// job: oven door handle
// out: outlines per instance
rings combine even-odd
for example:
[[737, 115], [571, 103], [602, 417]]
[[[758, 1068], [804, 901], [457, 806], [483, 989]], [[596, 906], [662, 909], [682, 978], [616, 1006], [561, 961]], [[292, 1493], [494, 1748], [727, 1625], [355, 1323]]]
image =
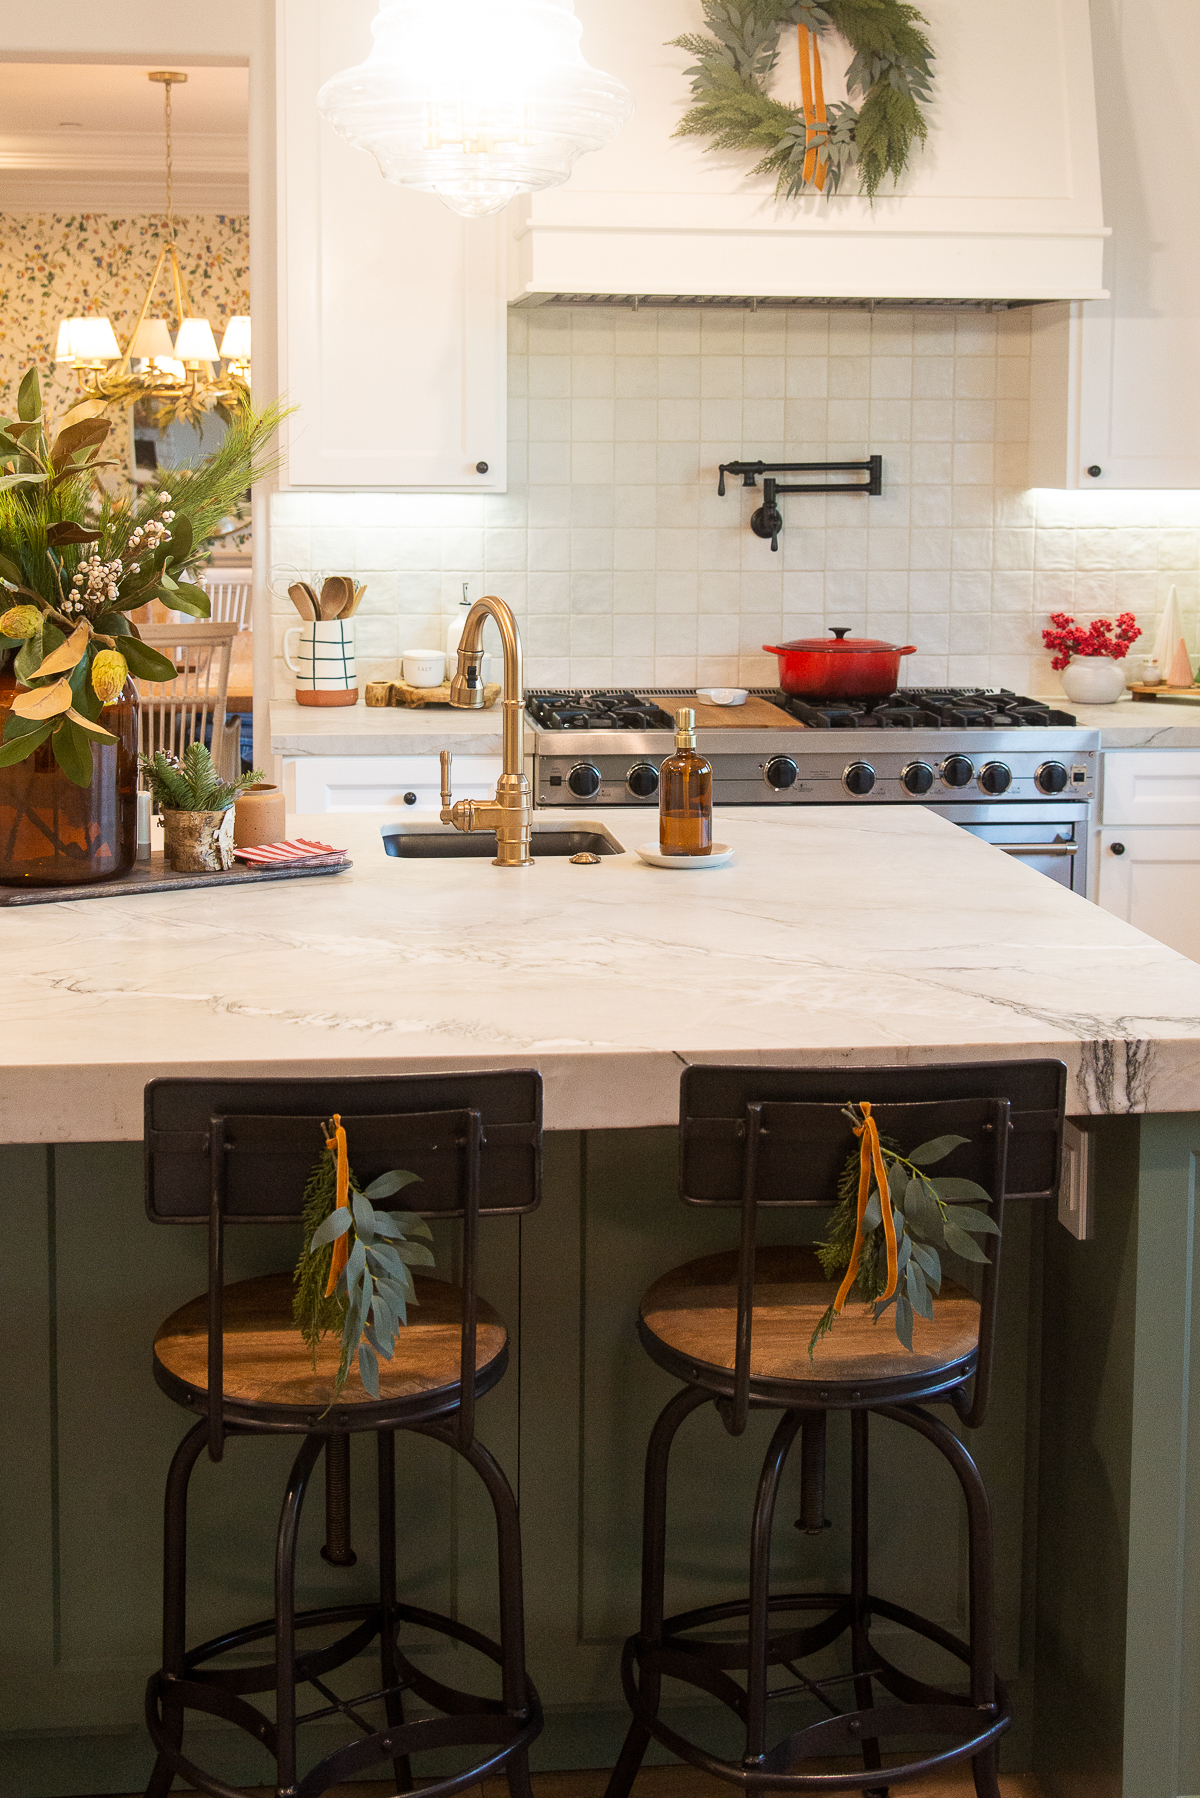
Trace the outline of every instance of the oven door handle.
[[1074, 857], [1079, 853], [1079, 845], [1055, 843], [998, 843], [991, 845], [1001, 848], [1004, 853], [1016, 856], [1031, 855], [1061, 856]]

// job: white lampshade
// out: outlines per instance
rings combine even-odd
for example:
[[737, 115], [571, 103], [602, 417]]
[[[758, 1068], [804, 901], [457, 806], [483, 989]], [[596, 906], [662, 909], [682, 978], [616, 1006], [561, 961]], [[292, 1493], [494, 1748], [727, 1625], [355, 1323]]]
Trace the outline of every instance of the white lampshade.
[[186, 317], [181, 320], [175, 343], [174, 350], [176, 358], [186, 364], [203, 361], [216, 362], [220, 357], [211, 327], [207, 319], [196, 317]]
[[72, 366], [76, 358], [73, 345], [74, 327], [81, 321], [78, 317], [65, 317], [59, 323], [54, 361], [57, 365]]
[[98, 364], [119, 359], [121, 352], [108, 316], [75, 317], [63, 322], [70, 327], [69, 336], [70, 355], [77, 362]]
[[187, 372], [182, 361], [168, 355], [154, 357], [150, 359], [150, 367], [158, 373], [171, 375], [183, 383], [187, 377]]
[[142, 358], [171, 357], [175, 352], [165, 318], [146, 318], [136, 332], [130, 347], [130, 355]]
[[228, 360], [248, 363], [251, 359], [251, 319], [249, 315], [234, 315], [229, 320], [220, 345], [220, 356]]
[[565, 183], [578, 156], [606, 145], [634, 113], [631, 94], [618, 78], [590, 68], [580, 50], [581, 27], [572, 0], [456, 0], [452, 43], [447, 43], [445, 11], [422, 0], [384, 0], [372, 28], [375, 43], [367, 62], [330, 79], [317, 96], [320, 113], [354, 146], [371, 151], [386, 179], [436, 194], [465, 217], [499, 212], [519, 191], [532, 191]]

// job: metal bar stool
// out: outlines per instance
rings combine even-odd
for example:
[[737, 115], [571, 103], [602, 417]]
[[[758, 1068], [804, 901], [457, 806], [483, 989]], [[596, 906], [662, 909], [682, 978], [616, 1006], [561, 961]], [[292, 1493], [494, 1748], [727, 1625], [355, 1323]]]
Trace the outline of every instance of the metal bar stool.
[[[275, 1759], [277, 1798], [311, 1798], [383, 1761], [390, 1761], [401, 1792], [413, 1790], [412, 1755], [448, 1747], [474, 1747], [470, 1768], [424, 1784], [424, 1798], [444, 1798], [503, 1768], [513, 1798], [530, 1798], [527, 1750], [543, 1725], [539, 1699], [525, 1669], [521, 1548], [516, 1501], [502, 1469], [474, 1435], [475, 1401], [498, 1384], [508, 1365], [508, 1338], [502, 1319], [476, 1292], [480, 1218], [525, 1215], [540, 1201], [542, 1089], [537, 1073], [504, 1071], [407, 1078], [154, 1081], [146, 1090], [147, 1205], [152, 1222], [209, 1227], [209, 1290], [164, 1321], [155, 1340], [154, 1376], [165, 1394], [200, 1416], [173, 1458], [165, 1500], [163, 1664], [147, 1683], [146, 1718], [158, 1755], [146, 1798], [165, 1798], [176, 1775], [214, 1798], [238, 1798], [234, 1789], [192, 1762], [182, 1749], [186, 1714], [192, 1710], [226, 1719], [255, 1737]], [[419, 1305], [399, 1332], [393, 1360], [380, 1362], [380, 1397], [373, 1401], [354, 1370], [336, 1403], [330, 1404], [337, 1348], [323, 1343], [318, 1373], [292, 1317], [292, 1272], [224, 1284], [223, 1249], [226, 1226], [296, 1222], [309, 1173], [323, 1142], [322, 1122], [341, 1111], [355, 1173], [363, 1184], [398, 1166], [420, 1176], [405, 1196], [425, 1217], [462, 1220], [462, 1286], [415, 1275]], [[227, 1437], [283, 1434], [302, 1438], [279, 1513], [273, 1618], [189, 1648], [186, 1631], [187, 1500], [190, 1477], [202, 1452], [220, 1462]], [[430, 1437], [459, 1455], [484, 1483], [499, 1537], [500, 1643], [453, 1618], [397, 1602], [394, 1437], [403, 1430]], [[302, 1508], [318, 1460], [326, 1454], [327, 1559], [348, 1565], [348, 1436], [368, 1430], [377, 1437], [379, 1587], [378, 1602], [296, 1611], [294, 1559]], [[477, 1651], [500, 1667], [499, 1697], [463, 1691], [432, 1678], [399, 1650], [399, 1625], [416, 1625]], [[297, 1726], [341, 1711], [363, 1734], [299, 1775]], [[378, 1687], [362, 1699], [340, 1700], [324, 1681], [378, 1639], [381, 1672]], [[222, 1656], [263, 1643], [268, 1654], [254, 1665], [220, 1666]], [[309, 1682], [326, 1702], [299, 1717], [297, 1689]], [[405, 1691], [441, 1715], [404, 1720]], [[305, 1649], [301, 1633], [332, 1628], [337, 1640]], [[361, 1714], [368, 1703], [382, 1703], [385, 1719], [377, 1728]], [[274, 1693], [274, 1718], [249, 1701], [257, 1693]]]
[[[932, 1323], [916, 1317], [911, 1354], [897, 1341], [890, 1312], [875, 1326], [855, 1300], [809, 1358], [809, 1341], [834, 1292], [811, 1248], [757, 1246], [758, 1211], [778, 1207], [830, 1207], [839, 1175], [858, 1144], [843, 1107], [868, 1099], [883, 1137], [895, 1139], [901, 1154], [944, 1134], [968, 1138], [932, 1171], [975, 1181], [991, 1195], [990, 1217], [1002, 1229], [1005, 1197], [1052, 1197], [1058, 1185], [1066, 1072], [1060, 1063], [1046, 1061], [918, 1069], [806, 1070], [691, 1066], [681, 1089], [681, 1195], [688, 1205], [740, 1207], [740, 1246], [667, 1272], [642, 1297], [638, 1329], [646, 1353], [684, 1384], [663, 1410], [650, 1437], [645, 1471], [641, 1627], [624, 1645], [623, 1682], [633, 1719], [606, 1798], [627, 1798], [651, 1738], [688, 1762], [749, 1791], [857, 1791], [875, 1794], [970, 1758], [978, 1798], [998, 1798], [996, 1742], [1012, 1720], [1007, 1696], [995, 1673], [992, 1532], [987, 1490], [962, 1440], [927, 1404], [946, 1403], [969, 1429], [984, 1422], [991, 1375], [1001, 1238], [987, 1236], [990, 1262], [972, 1290], [944, 1278]], [[967, 1508], [970, 1624], [968, 1641], [870, 1590], [868, 1547], [868, 1450], [871, 1413], [917, 1432], [947, 1459], [961, 1487]], [[782, 1413], [761, 1468], [751, 1528], [748, 1598], [665, 1617], [668, 1467], [672, 1443], [684, 1419], [710, 1402], [732, 1437], [743, 1433], [752, 1409]], [[771, 1588], [771, 1527], [790, 1450], [801, 1436], [799, 1529], [814, 1534], [824, 1528], [826, 1419], [839, 1410], [851, 1418], [850, 1562], [848, 1591], [777, 1594]], [[735, 1713], [744, 1747], [737, 1760], [713, 1754], [659, 1716], [665, 1678], [699, 1689]], [[968, 1669], [966, 1688], [934, 1686], [900, 1670], [871, 1639], [876, 1617], [937, 1645]], [[811, 1698], [825, 1715], [772, 1741], [768, 1720], [772, 1701]], [[812, 1679], [798, 1663], [848, 1636], [846, 1673]], [[816, 1771], [813, 1761], [843, 1759], [845, 1769]], [[903, 1757], [883, 1772], [887, 1753]]]

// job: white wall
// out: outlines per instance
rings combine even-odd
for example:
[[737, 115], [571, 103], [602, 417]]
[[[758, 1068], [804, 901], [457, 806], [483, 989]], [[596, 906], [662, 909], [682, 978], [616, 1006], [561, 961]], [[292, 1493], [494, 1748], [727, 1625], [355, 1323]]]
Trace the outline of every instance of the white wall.
[[[296, 617], [286, 597], [288, 572], [356, 572], [369, 588], [359, 615], [360, 675], [392, 674], [401, 648], [436, 643], [465, 579], [512, 602], [525, 636], [528, 684], [771, 682], [776, 666], [760, 646], [837, 624], [920, 648], [906, 665], [906, 681], [1001, 684], [1036, 693], [1057, 689], [1039, 631], [1054, 609], [1089, 616], [1134, 610], [1151, 642], [1158, 608], [1177, 584], [1193, 646], [1199, 652], [1200, 495], [1030, 493], [1024, 489], [1029, 422], [1029, 313], [891, 314], [549, 309], [510, 314], [510, 493], [493, 497], [294, 493], [274, 496], [275, 640]], [[797, 460], [859, 458], [875, 450], [885, 457], [884, 498], [785, 498], [785, 530], [777, 556], [747, 528], [754, 500], [736, 484], [717, 498], [717, 463], [738, 457]], [[290, 694], [291, 681], [277, 660], [276, 693]]]

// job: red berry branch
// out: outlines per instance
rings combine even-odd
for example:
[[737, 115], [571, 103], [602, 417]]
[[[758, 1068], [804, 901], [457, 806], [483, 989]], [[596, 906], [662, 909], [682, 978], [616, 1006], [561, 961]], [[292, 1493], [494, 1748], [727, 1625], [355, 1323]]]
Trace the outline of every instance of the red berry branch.
[[1129, 646], [1143, 634], [1132, 613], [1119, 614], [1115, 628], [1108, 619], [1096, 619], [1086, 629], [1076, 623], [1072, 616], [1060, 612], [1051, 615], [1052, 629], [1042, 629], [1043, 640], [1046, 647], [1056, 652], [1052, 664], [1053, 670], [1060, 671], [1067, 667], [1072, 657], [1106, 657], [1119, 660], [1126, 656]]

